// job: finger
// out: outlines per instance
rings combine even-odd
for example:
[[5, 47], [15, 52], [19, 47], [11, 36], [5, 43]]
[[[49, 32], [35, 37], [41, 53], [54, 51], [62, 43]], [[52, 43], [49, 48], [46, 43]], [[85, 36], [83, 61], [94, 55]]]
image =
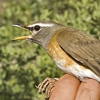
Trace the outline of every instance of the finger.
[[100, 86], [99, 82], [98, 82], [95, 80], [91, 79], [87, 79], [86, 82], [82, 82], [77, 93], [76, 98], [75, 100], [100, 100]]
[[57, 84], [56, 82], [56, 86], [55, 86], [53, 91], [51, 95], [49, 100], [74, 100], [76, 93], [80, 84], [80, 81], [75, 77], [71, 75], [67, 74], [66, 74], [60, 78], [58, 82]]

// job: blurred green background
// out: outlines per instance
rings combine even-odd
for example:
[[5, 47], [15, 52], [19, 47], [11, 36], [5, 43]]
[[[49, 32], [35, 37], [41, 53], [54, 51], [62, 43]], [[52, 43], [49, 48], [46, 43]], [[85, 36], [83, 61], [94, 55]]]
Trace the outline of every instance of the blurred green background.
[[19, 28], [13, 27], [10, 25], [18, 23], [21, 24], [25, 24], [25, 25], [36, 21], [43, 20], [52, 20], [63, 24], [67, 26], [71, 26], [80, 30], [86, 31], [87, 34], [91, 34], [97, 36], [95, 37], [100, 38], [100, 31], [99, 33], [100, 27], [100, 0], [48, 0], [0, 0], [0, 100], [44, 100], [44, 96], [40, 94], [37, 94], [37, 90], [35, 86], [36, 85], [37, 85], [47, 77], [59, 77], [63, 75], [63, 72], [59, 70], [41, 47], [28, 41], [11, 41], [11, 39], [16, 38], [14, 37], [25, 35], [29, 35], [30, 33], [26, 31]]

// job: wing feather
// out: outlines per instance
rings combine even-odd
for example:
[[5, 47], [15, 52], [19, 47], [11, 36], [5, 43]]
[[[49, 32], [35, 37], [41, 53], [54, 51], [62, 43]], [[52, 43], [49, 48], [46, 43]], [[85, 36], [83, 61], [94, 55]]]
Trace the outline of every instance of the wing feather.
[[83, 65], [90, 69], [96, 74], [99, 76], [100, 76], [100, 41], [97, 39], [89, 35], [88, 35], [81, 31], [74, 29], [72, 31], [72, 28], [67, 28], [65, 29], [61, 32], [59, 34], [57, 40], [61, 48], [71, 57], [77, 62], [78, 62]]

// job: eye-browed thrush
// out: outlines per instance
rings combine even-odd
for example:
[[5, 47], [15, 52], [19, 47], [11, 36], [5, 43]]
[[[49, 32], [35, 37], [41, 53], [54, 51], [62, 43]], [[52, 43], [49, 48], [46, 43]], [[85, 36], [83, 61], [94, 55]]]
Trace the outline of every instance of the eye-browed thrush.
[[51, 21], [40, 21], [26, 26], [20, 25], [15, 25], [13, 26], [21, 27], [30, 31], [31, 33], [32, 34], [28, 36], [24, 36], [13, 39], [15, 40], [26, 39], [31, 41], [32, 42], [36, 43], [43, 47], [44, 49], [55, 63], [57, 66], [59, 68], [66, 73], [72, 74], [76, 76], [76, 77], [82, 81], [85, 78], [91, 78], [97, 80], [99, 83], [100, 81], [100, 42], [99, 40], [95, 38], [90, 35], [86, 34], [82, 31], [69, 27], [67, 27], [58, 23]]

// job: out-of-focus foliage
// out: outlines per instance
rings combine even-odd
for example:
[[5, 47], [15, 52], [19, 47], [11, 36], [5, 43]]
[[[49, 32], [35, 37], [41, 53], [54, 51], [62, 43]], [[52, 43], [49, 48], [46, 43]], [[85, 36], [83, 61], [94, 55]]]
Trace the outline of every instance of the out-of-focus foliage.
[[47, 77], [59, 77], [63, 74], [55, 65], [49, 57], [41, 47], [35, 44], [31, 43], [27, 41], [11, 41], [11, 39], [16, 38], [14, 37], [25, 35], [29, 35], [30, 33], [21, 29], [14, 27], [10, 26], [16, 23], [27, 24], [40, 20], [51, 20], [56, 21], [65, 25], [71, 26], [80, 30], [84, 30], [85, 31], [89, 34], [90, 33], [93, 35], [97, 36], [99, 39], [100, 31], [100, 0], [48, 0], [0, 0], [0, 100], [43, 100], [44, 96], [42, 95], [37, 94], [37, 90], [35, 86], [36, 85], [37, 85], [43, 80]]

